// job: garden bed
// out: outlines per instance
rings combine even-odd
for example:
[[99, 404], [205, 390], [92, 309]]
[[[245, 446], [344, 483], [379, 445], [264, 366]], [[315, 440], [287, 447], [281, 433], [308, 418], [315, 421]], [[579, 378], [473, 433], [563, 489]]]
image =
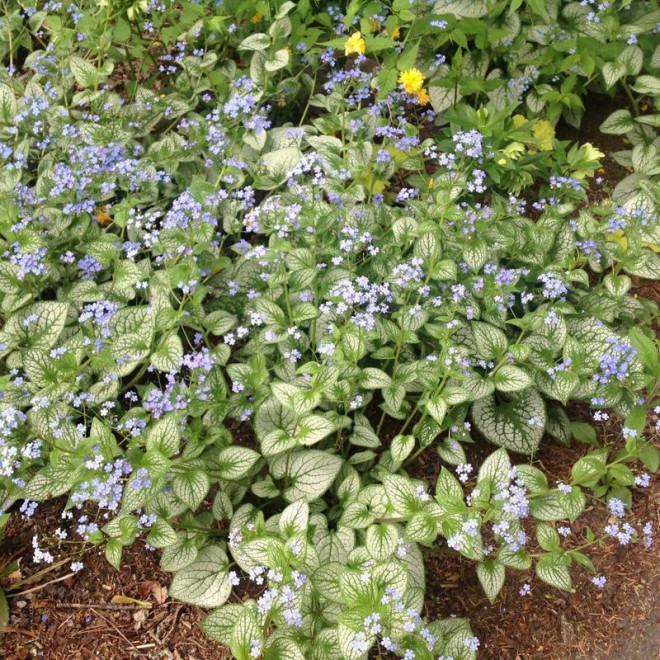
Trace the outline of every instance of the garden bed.
[[660, 55], [658, 2], [435, 0], [316, 2], [177, 0], [45, 1], [10, 3], [0, 26], [0, 653], [6, 659], [301, 660], [648, 660], [660, 649], [660, 568], [656, 537], [660, 519], [660, 240]]

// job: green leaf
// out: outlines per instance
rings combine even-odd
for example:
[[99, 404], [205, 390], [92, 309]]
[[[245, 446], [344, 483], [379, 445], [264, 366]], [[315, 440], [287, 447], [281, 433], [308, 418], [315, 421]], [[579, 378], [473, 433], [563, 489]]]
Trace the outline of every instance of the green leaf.
[[339, 472], [343, 462], [339, 456], [318, 450], [304, 450], [289, 457], [277, 457], [271, 467], [271, 472], [276, 479], [288, 478], [290, 484], [284, 492], [285, 499], [290, 502], [302, 499], [311, 501], [323, 495], [330, 486]]
[[395, 512], [400, 515], [409, 515], [415, 512], [419, 508], [415, 493], [415, 488], [409, 479], [400, 475], [388, 474], [384, 474], [382, 479], [388, 499]]
[[572, 582], [568, 565], [571, 559], [564, 555], [543, 556], [538, 562], [536, 566], [536, 573], [539, 578], [548, 584], [565, 591], [572, 592]]
[[280, 517], [278, 522], [279, 530], [283, 536], [288, 537], [298, 534], [306, 533], [307, 531], [309, 516], [309, 506], [307, 502], [303, 500], [298, 500], [285, 508]]
[[653, 96], [660, 96], [660, 78], [649, 75], [642, 75], [636, 78], [635, 84], [631, 86], [637, 93]]
[[536, 533], [538, 542], [541, 548], [547, 551], [553, 551], [559, 549], [561, 544], [561, 540], [559, 534], [553, 526], [546, 522], [538, 521], [537, 524]]
[[617, 62], [621, 63], [625, 66], [627, 75], [631, 76], [635, 76], [639, 74], [643, 65], [643, 51], [638, 45], [628, 45], [617, 57]]
[[647, 469], [652, 472], [656, 472], [660, 466], [660, 449], [652, 445], [648, 445], [641, 448], [638, 453], [640, 460]]
[[293, 170], [300, 160], [302, 155], [300, 149], [296, 146], [287, 146], [267, 153], [262, 156], [261, 162], [268, 171], [271, 177], [282, 178], [286, 176]]
[[390, 376], [382, 370], [375, 368], [364, 368], [360, 378], [360, 386], [365, 389], [378, 389], [390, 386], [392, 383]]
[[162, 519], [158, 519], [151, 528], [147, 537], [147, 541], [152, 547], [159, 548], [164, 548], [176, 544], [178, 541], [178, 537], [175, 531], [169, 523]]
[[586, 498], [581, 489], [577, 486], [573, 486], [571, 492], [567, 494], [560, 492], [557, 495], [557, 500], [560, 506], [563, 510], [567, 518], [571, 521], [575, 521], [583, 511], [586, 504]]
[[299, 422], [295, 438], [298, 443], [302, 445], [309, 446], [313, 445], [335, 432], [335, 428], [334, 424], [324, 417], [320, 415], [308, 415]]
[[118, 538], [111, 538], [106, 544], [104, 553], [107, 560], [116, 570], [120, 570], [121, 566], [121, 559], [123, 552], [123, 545]]
[[149, 428], [147, 433], [145, 442], [147, 451], [154, 450], [158, 451], [167, 457], [171, 457], [179, 451], [180, 447], [180, 438], [179, 423], [176, 417], [172, 415], [168, 415], [161, 419], [156, 421], [154, 425]]
[[172, 486], [174, 494], [189, 508], [194, 511], [200, 506], [209, 491], [210, 485], [209, 479], [205, 472], [201, 470], [188, 470], [188, 471], [175, 475], [172, 481]]
[[252, 656], [250, 655], [253, 639], [261, 644], [263, 637], [263, 630], [259, 623], [257, 614], [254, 610], [243, 607], [237, 618], [232, 631], [230, 646], [232, 657], [238, 660], [251, 660]]
[[503, 447], [491, 453], [483, 462], [478, 473], [478, 482], [485, 480], [489, 480], [493, 492], [500, 491], [508, 487], [511, 480], [511, 461], [505, 448]]
[[164, 548], [161, 557], [161, 568], [166, 571], [171, 572], [175, 572], [189, 565], [194, 561], [198, 554], [198, 548], [188, 541], [180, 538], [179, 542]]
[[415, 445], [415, 437], [412, 435], [397, 435], [391, 440], [390, 450], [393, 460], [400, 464], [410, 455]]
[[289, 52], [285, 47], [277, 51], [269, 58], [267, 58], [264, 64], [266, 71], [273, 72], [283, 68], [287, 66], [289, 62], [290, 56]]
[[476, 565], [477, 575], [484, 592], [491, 603], [495, 601], [504, 584], [506, 572], [504, 565], [495, 560], [488, 560]]
[[496, 389], [503, 392], [517, 392], [523, 390], [532, 385], [532, 378], [522, 369], [513, 365], [505, 364], [495, 373], [494, 380]]
[[442, 505], [463, 503], [464, 493], [462, 485], [454, 475], [443, 466], [437, 480], [435, 493], [437, 501]]
[[606, 62], [602, 68], [603, 77], [605, 82], [606, 88], [610, 88], [620, 79], [626, 75], [626, 65], [620, 62]]
[[73, 56], [69, 58], [69, 67], [78, 85], [83, 88], [97, 86], [100, 80], [99, 72], [97, 70], [92, 64], [79, 57]]
[[479, 356], [488, 359], [499, 357], [505, 352], [508, 346], [508, 341], [503, 331], [487, 323], [479, 322], [472, 322], [472, 331], [474, 340]]
[[24, 487], [20, 494], [27, 499], [38, 501], [42, 501], [62, 495], [71, 489], [77, 480], [79, 470], [72, 470], [71, 467], [65, 464], [48, 465], [40, 470]]
[[237, 446], [231, 446], [220, 451], [217, 460], [219, 464], [218, 472], [221, 479], [233, 481], [240, 480], [248, 474], [260, 457], [258, 453], [250, 448]]
[[151, 363], [156, 369], [166, 372], [175, 372], [179, 370], [183, 356], [183, 346], [181, 340], [178, 335], [174, 334], [168, 337], [157, 350], [151, 356]]
[[217, 609], [215, 609], [201, 622], [200, 626], [205, 633], [214, 640], [225, 646], [229, 646], [231, 642], [231, 636], [235, 625], [241, 614], [245, 609], [243, 605], [231, 603], [232, 604], [226, 604]]
[[13, 120], [18, 108], [15, 96], [9, 85], [2, 83], [0, 86], [0, 122], [7, 125], [11, 123]]
[[405, 532], [405, 536], [408, 540], [426, 545], [433, 543], [437, 537], [438, 533], [438, 524], [432, 515], [427, 511], [418, 511], [411, 516], [409, 521], [406, 526]]
[[588, 444], [597, 444], [597, 438], [596, 431], [592, 425], [582, 422], [571, 421], [571, 431], [574, 437], [581, 442], [584, 442]]
[[637, 356], [646, 369], [652, 374], [660, 374], [660, 355], [658, 350], [657, 343], [650, 338], [639, 328], [634, 327], [629, 330], [628, 336], [631, 344], [637, 351]]
[[9, 621], [9, 609], [7, 600], [4, 591], [0, 588], [0, 626], [5, 626]]
[[57, 302], [38, 302], [22, 309], [11, 316], [7, 321], [3, 330], [13, 340], [15, 345], [25, 345], [35, 348], [48, 349], [53, 347], [57, 341], [64, 327], [70, 307], [69, 303]]
[[482, 18], [488, 14], [488, 2], [485, 0], [439, 0], [433, 7], [433, 14], [453, 14], [457, 17]]
[[426, 409], [434, 420], [439, 424], [442, 424], [448, 409], [446, 401], [438, 396], [426, 402]]
[[217, 544], [201, 549], [192, 563], [175, 573], [170, 589], [170, 596], [190, 604], [205, 608], [219, 607], [226, 601], [231, 592], [231, 585], [227, 578], [228, 574], [227, 569], [228, 563], [227, 556]]
[[263, 33], [254, 33], [244, 39], [239, 46], [239, 49], [257, 51], [265, 50], [270, 46], [271, 40], [267, 34]]
[[499, 404], [493, 395], [474, 402], [472, 408], [472, 417], [477, 428], [484, 437], [494, 444], [499, 445], [516, 452], [526, 454], [533, 454], [538, 448], [542, 438], [546, 420], [546, 409], [542, 398], [535, 389], [530, 388], [518, 395], [510, 401]]
[[383, 561], [391, 557], [394, 553], [397, 547], [399, 536], [398, 529], [393, 525], [387, 524], [371, 525], [366, 532], [365, 547], [373, 559], [377, 561]]
[[629, 110], [621, 109], [609, 115], [600, 126], [600, 131], [607, 134], [622, 135], [634, 129], [635, 125], [631, 112]]

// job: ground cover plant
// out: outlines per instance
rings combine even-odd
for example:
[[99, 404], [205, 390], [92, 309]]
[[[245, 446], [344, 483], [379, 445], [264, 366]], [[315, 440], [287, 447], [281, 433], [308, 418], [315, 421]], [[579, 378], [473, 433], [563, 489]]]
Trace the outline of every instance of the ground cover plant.
[[[1, 240], [0, 525], [13, 512], [30, 518], [43, 500], [66, 497], [61, 523], [48, 538], [33, 538], [32, 562], [83, 570], [86, 552], [101, 547], [112, 566], [120, 567], [124, 548], [138, 542], [161, 551], [161, 568], [173, 574], [169, 595], [209, 611], [202, 628], [239, 658], [366, 658], [371, 651], [407, 658], [473, 659], [480, 645], [465, 618], [426, 621], [423, 553], [450, 551], [473, 564], [487, 597], [495, 601], [510, 569], [570, 592], [572, 567], [594, 572], [588, 548], [603, 543], [652, 545], [653, 525], [633, 526], [626, 518], [635, 494], [647, 487], [660, 461], [647, 415], [660, 407], [657, 303], [631, 294], [632, 278], [660, 279], [659, 152], [660, 11], [654, 2], [418, 1], [327, 3], [322, 2], [5, 2], [0, 32]], [[597, 204], [586, 195], [604, 154], [592, 145], [557, 140], [554, 124], [587, 122], [582, 98], [593, 90], [625, 98], [626, 105], [603, 121], [602, 132], [626, 136], [630, 149], [613, 155], [631, 174]], [[533, 462], [541, 444], [593, 444], [564, 482], [551, 482]], [[444, 466], [433, 484], [409, 475], [409, 467], [424, 450], [436, 452]], [[576, 534], [570, 527], [589, 505], [610, 510], [608, 524]], [[594, 426], [616, 416], [622, 419], [622, 442], [600, 445]], [[572, 401], [592, 407], [593, 423], [571, 418], [565, 407]], [[476, 465], [467, 459], [473, 443], [490, 443], [490, 453]], [[604, 588], [606, 576], [593, 574], [593, 589]]]

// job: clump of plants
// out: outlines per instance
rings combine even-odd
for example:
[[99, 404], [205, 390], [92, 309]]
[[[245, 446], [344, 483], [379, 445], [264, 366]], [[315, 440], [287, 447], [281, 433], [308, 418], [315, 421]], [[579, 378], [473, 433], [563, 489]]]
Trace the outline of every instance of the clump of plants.
[[[344, 7], [306, 2], [26, 2], [10, 3], [0, 29], [0, 159], [0, 315], [0, 509], [32, 516], [39, 502], [63, 496], [62, 523], [50, 539], [34, 539], [34, 562], [53, 563], [56, 545], [66, 540], [77, 570], [89, 548], [101, 545], [113, 566], [120, 567], [123, 548], [138, 542], [160, 551], [162, 568], [173, 573], [170, 596], [209, 610], [202, 627], [237, 658], [362, 659], [374, 648], [405, 658], [473, 659], [479, 646], [466, 619], [424, 620], [424, 552], [441, 549], [458, 553], [473, 563], [488, 599], [496, 600], [509, 568], [570, 592], [572, 563], [594, 571], [586, 549], [595, 543], [652, 543], [651, 523], [638, 530], [625, 519], [635, 491], [646, 487], [660, 460], [646, 421], [660, 391], [656, 304], [632, 294], [633, 277], [659, 279], [657, 99], [660, 95], [658, 49], [653, 47], [660, 11], [643, 2], [352, 2]], [[632, 105], [606, 120], [603, 131], [628, 134], [633, 154], [616, 156], [636, 170], [614, 197], [596, 206], [586, 194], [603, 154], [591, 144], [571, 144], [555, 138], [558, 118], [578, 124], [586, 91], [620, 89]], [[594, 445], [564, 483], [552, 483], [533, 462], [541, 444], [570, 444], [574, 439]], [[611, 521], [603, 530], [572, 531], [589, 498], [610, 509]], [[410, 469], [423, 451], [438, 453], [443, 466], [434, 484], [418, 479]], [[621, 443], [601, 446], [595, 429], [612, 415], [624, 420]], [[594, 425], [570, 419], [571, 401], [593, 408]], [[498, 446], [478, 465], [470, 459], [474, 441]]]

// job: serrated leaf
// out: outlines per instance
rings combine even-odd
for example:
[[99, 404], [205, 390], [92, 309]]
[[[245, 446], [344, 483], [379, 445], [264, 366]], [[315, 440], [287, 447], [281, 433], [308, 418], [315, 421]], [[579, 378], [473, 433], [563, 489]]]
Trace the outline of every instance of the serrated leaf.
[[175, 573], [170, 589], [171, 596], [190, 604], [205, 608], [219, 607], [226, 601], [231, 592], [231, 586], [227, 578], [228, 574], [227, 570], [228, 562], [227, 557], [223, 550], [217, 545], [211, 545], [200, 550], [193, 562]]

